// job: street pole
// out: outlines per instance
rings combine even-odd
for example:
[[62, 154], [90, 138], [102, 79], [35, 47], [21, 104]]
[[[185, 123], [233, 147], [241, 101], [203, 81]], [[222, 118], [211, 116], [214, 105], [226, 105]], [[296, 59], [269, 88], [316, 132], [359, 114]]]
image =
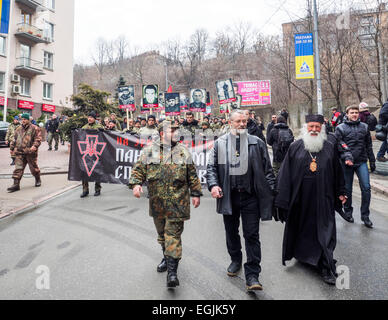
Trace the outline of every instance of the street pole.
[[317, 0], [313, 0], [314, 10], [314, 32], [315, 54], [316, 67], [317, 89], [317, 100], [318, 114], [323, 115], [322, 91], [321, 80], [320, 63], [319, 46], [318, 25]]
[[387, 100], [387, 89], [386, 76], [385, 55], [382, 48], [380, 35], [379, 34], [378, 43], [379, 58], [380, 70], [380, 85], [382, 93], [382, 100], [384, 104]]
[[166, 81], [166, 88], [165, 92], [169, 91], [168, 90], [168, 68], [167, 61], [165, 61], [165, 67]]
[[6, 41], [7, 49], [7, 58], [6, 56], [7, 61], [6, 65], [5, 82], [5, 91], [4, 104], [4, 108], [3, 121], [6, 122], [7, 116], [8, 100], [9, 84], [9, 80], [11, 53], [11, 29], [12, 23], [11, 25], [13, 10], [13, 5], [14, 1], [11, 0], [10, 3], [9, 25], [8, 28], [8, 36]]

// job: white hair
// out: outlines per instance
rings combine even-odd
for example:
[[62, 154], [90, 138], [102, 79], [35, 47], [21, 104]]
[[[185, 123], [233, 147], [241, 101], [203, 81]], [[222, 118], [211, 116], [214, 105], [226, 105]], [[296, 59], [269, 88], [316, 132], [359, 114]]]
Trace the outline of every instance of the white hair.
[[323, 124], [322, 127], [320, 134], [319, 132], [317, 136], [312, 135], [308, 132], [307, 128], [307, 124], [304, 124], [302, 128], [301, 133], [300, 139], [302, 139], [306, 150], [313, 153], [317, 153], [321, 151], [323, 149], [324, 141], [328, 140], [327, 139], [327, 135]]

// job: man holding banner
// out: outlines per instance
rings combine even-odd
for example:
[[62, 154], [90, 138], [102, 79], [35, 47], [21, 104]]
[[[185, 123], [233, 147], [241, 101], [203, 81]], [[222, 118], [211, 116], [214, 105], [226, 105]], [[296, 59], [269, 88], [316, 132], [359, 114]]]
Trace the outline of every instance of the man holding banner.
[[[82, 129], [87, 130], [103, 130], [104, 128], [102, 125], [97, 123], [96, 120], [97, 116], [95, 112], [93, 111], [89, 113], [88, 118], [88, 124], [82, 127]], [[82, 180], [83, 191], [80, 197], [83, 198], [87, 197], [89, 194], [89, 184], [87, 180]], [[100, 196], [101, 192], [101, 185], [98, 181], [95, 184], [95, 192], [94, 196]]]
[[142, 186], [146, 181], [148, 183], [150, 216], [153, 217], [158, 237], [158, 242], [162, 247], [164, 258], [157, 268], [158, 273], [168, 271], [167, 278], [167, 287], [172, 288], [180, 285], [177, 275], [178, 264], [182, 256], [182, 246], [181, 237], [184, 227], [184, 221], [190, 220], [190, 195], [195, 208], [199, 207], [202, 194], [201, 184], [199, 179], [190, 153], [182, 144], [178, 143], [176, 131], [179, 127], [170, 121], [165, 121], [157, 127], [160, 135], [160, 142], [155, 142], [150, 146], [144, 148], [138, 161], [132, 170], [129, 186], [136, 198], [140, 198], [143, 191]]

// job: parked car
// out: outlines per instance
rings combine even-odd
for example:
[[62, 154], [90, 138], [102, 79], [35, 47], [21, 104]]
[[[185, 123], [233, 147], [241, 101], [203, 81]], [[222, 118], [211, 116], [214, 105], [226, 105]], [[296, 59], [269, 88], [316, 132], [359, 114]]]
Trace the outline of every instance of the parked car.
[[9, 125], [9, 123], [8, 122], [0, 121], [0, 146], [7, 146], [5, 139], [6, 135]]

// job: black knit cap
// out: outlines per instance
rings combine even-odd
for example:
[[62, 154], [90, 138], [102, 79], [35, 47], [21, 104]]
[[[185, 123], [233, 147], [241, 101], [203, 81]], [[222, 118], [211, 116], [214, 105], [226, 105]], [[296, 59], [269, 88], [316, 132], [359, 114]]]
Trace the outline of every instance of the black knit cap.
[[306, 115], [305, 119], [306, 121], [306, 123], [313, 122], [318, 122], [322, 124], [324, 123], [324, 119], [323, 115], [317, 115], [314, 114], [310, 115]]
[[91, 111], [88, 115], [88, 117], [93, 117], [95, 120], [97, 117], [97, 116], [95, 112], [96, 111]]

